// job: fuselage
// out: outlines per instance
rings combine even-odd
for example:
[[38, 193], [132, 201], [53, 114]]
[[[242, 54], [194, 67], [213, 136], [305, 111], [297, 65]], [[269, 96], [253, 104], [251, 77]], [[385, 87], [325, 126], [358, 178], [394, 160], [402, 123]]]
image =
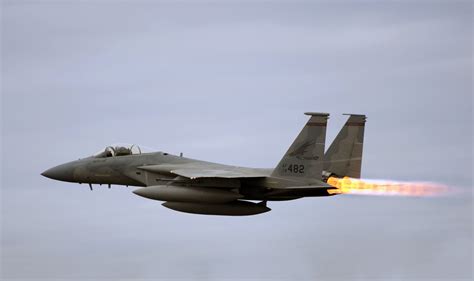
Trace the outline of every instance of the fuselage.
[[[161, 152], [155, 152], [109, 157], [88, 157], [60, 165], [45, 171], [43, 175], [50, 178], [63, 181], [84, 184], [117, 185], [134, 186], [142, 187], [147, 186], [164, 185], [226, 189], [236, 191], [246, 199], [253, 200], [290, 200], [300, 198], [304, 196], [328, 196], [327, 191], [304, 191], [306, 192], [290, 191], [283, 192], [274, 189], [289, 186], [303, 186], [311, 183], [275, 177], [271, 176], [273, 169], [250, 168], [226, 165], [192, 159]], [[141, 167], [161, 164], [176, 165], [202, 165], [219, 167], [223, 166], [234, 169], [243, 169], [257, 171], [266, 177], [237, 179], [229, 178], [203, 178], [191, 179], [170, 173], [153, 173], [142, 169]]]
[[[360, 177], [365, 116], [352, 114], [326, 153], [325, 148], [326, 129], [329, 113], [305, 112], [310, 118], [274, 169], [264, 169], [233, 166], [192, 159], [161, 152], [144, 153], [140, 146], [115, 144], [107, 147], [93, 156], [63, 164], [45, 171], [42, 175], [57, 180], [86, 184], [93, 190], [93, 184], [135, 186], [140, 187], [133, 190], [134, 194], [150, 199], [164, 201], [163, 206], [178, 211], [198, 214], [221, 215], [252, 215], [270, 211], [266, 204], [270, 200], [290, 200], [306, 197], [330, 196], [338, 194], [338, 185], [328, 179], [339, 178], [347, 176]], [[258, 200], [263, 202], [256, 203], [245, 200]]]

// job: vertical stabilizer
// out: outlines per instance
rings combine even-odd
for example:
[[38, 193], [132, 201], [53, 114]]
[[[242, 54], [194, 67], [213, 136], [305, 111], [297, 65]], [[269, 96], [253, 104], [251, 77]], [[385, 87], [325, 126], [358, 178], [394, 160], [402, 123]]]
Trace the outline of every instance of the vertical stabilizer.
[[273, 172], [271, 176], [280, 177], [289, 177], [296, 178], [321, 180], [322, 174], [325, 143], [327, 121], [329, 114], [325, 113], [312, 113], [304, 113], [311, 116], [307, 123], [288, 150]]
[[350, 116], [349, 118], [328, 149], [324, 156], [324, 175], [328, 176], [331, 174], [341, 177], [347, 176], [353, 178], [360, 178], [361, 174], [362, 155], [363, 149], [364, 132], [366, 119], [366, 115], [350, 114], [344, 114]]

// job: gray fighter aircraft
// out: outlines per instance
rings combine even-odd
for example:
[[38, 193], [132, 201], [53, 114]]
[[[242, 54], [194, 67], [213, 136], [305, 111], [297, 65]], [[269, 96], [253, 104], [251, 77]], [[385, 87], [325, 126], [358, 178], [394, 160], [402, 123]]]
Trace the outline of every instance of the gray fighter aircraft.
[[[163, 206], [178, 211], [199, 214], [236, 216], [260, 214], [272, 210], [267, 207], [267, 201], [291, 200], [306, 197], [332, 196], [329, 190], [336, 188], [326, 183], [330, 176], [341, 177], [348, 176], [354, 178], [360, 178], [363, 145], [364, 129], [366, 117], [362, 115], [349, 114], [349, 118], [325, 154], [326, 123], [330, 114], [307, 112], [310, 118], [279, 163], [274, 169], [249, 168], [226, 165], [192, 159], [163, 152], [143, 153], [138, 146], [110, 146], [96, 155], [54, 167], [42, 173], [45, 177], [66, 182], [87, 183], [92, 191], [92, 184], [121, 185], [141, 187], [132, 192], [146, 198], [163, 201]], [[250, 201], [261, 201], [256, 203]]]

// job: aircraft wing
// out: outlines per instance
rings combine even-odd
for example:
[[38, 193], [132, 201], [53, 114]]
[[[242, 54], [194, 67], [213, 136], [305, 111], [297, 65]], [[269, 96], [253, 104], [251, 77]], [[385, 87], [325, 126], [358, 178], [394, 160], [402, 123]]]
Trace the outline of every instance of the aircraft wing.
[[266, 177], [270, 174], [265, 172], [261, 169], [255, 169], [231, 166], [214, 164], [202, 162], [203, 163], [179, 164], [170, 164], [150, 165], [138, 167], [139, 169], [154, 173], [165, 174], [172, 174], [192, 179], [203, 178], [224, 178], [228, 179], [239, 178], [261, 178]]

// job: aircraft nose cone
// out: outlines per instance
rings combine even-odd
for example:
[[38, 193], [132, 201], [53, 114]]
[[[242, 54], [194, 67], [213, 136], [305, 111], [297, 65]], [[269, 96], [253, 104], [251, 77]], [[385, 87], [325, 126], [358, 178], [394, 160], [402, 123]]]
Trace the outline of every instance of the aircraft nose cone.
[[73, 177], [73, 168], [71, 165], [67, 164], [63, 164], [49, 169], [40, 174], [41, 175], [51, 179], [71, 182], [74, 180]]

